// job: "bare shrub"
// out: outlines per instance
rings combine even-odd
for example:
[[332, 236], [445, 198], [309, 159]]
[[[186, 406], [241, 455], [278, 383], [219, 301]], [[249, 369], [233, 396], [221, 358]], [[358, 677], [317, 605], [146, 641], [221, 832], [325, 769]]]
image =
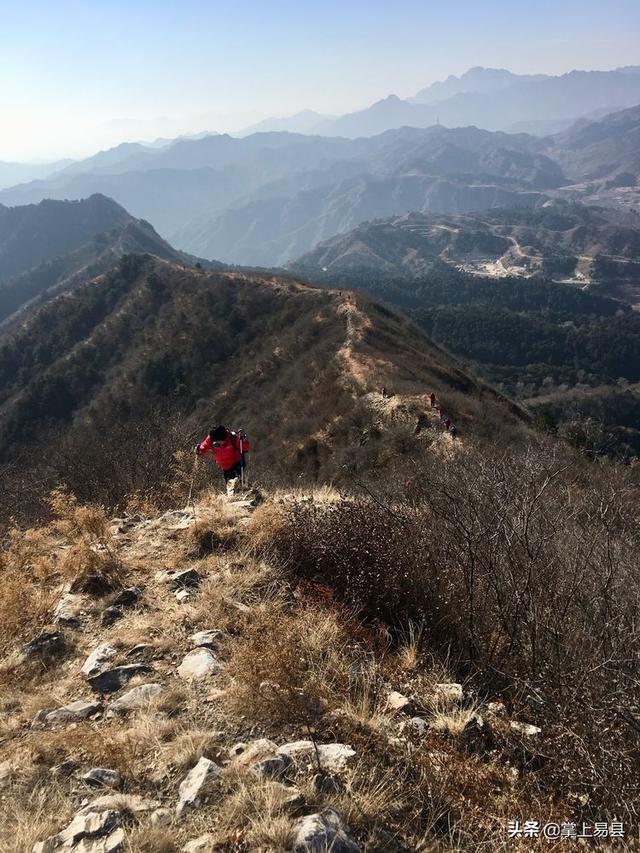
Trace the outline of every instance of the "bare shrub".
[[636, 616], [640, 602], [637, 556], [640, 551], [637, 472], [606, 462], [590, 465], [572, 453], [542, 442], [521, 452], [470, 448], [445, 461], [431, 457], [428, 468], [415, 469], [411, 494], [407, 496], [402, 486], [366, 487], [364, 497], [327, 506], [298, 502], [286, 508], [287, 523], [276, 527], [270, 547], [289, 568], [303, 578], [331, 585], [340, 597], [360, 606], [368, 618], [376, 617], [397, 630], [410, 618], [424, 627], [425, 642], [449, 657], [456, 672], [481, 694], [502, 690], [513, 711], [543, 728], [539, 749], [556, 759], [533, 762], [521, 752], [522, 767], [535, 767], [538, 784], [585, 795], [587, 817], [603, 809], [632, 818], [640, 764], [634, 744], [638, 731], [637, 683], [640, 642]]

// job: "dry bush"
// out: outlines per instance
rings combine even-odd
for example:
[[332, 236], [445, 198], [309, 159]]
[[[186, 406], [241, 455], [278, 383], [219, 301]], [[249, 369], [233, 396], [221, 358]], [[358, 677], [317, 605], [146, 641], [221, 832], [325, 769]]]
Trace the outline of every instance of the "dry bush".
[[14, 527], [7, 532], [0, 550], [0, 651], [7, 651], [18, 641], [32, 638], [48, 621], [56, 598], [56, 591], [51, 582], [57, 571], [55, 556], [56, 539], [48, 527], [23, 530]]
[[214, 628], [237, 633], [251, 616], [251, 607], [264, 598], [269, 598], [281, 584], [281, 580], [276, 569], [263, 561], [240, 555], [236, 562], [218, 557], [208, 557], [208, 562], [215, 559], [217, 571], [209, 574], [200, 586], [200, 592], [193, 613], [193, 622], [201, 628]]
[[246, 845], [249, 850], [286, 851], [291, 849], [292, 837], [292, 822], [288, 812], [287, 803], [293, 793], [280, 783], [265, 779], [246, 771], [229, 769], [225, 772], [222, 784], [224, 797], [219, 811], [217, 830], [221, 835], [235, 837]]
[[335, 700], [336, 693], [345, 691], [349, 683], [348, 656], [346, 649], [351, 637], [350, 627], [340, 614], [328, 608], [320, 609], [312, 606], [290, 609], [283, 599], [274, 598], [257, 605], [241, 636], [230, 643], [231, 657], [229, 669], [235, 680], [230, 692], [231, 702], [237, 709], [263, 719], [315, 724], [329, 703]]
[[73, 813], [71, 794], [68, 783], [42, 779], [25, 785], [14, 785], [4, 790], [0, 806], [0, 849], [6, 853], [24, 853], [32, 850], [36, 842], [56, 833], [65, 825], [65, 820], [70, 820]]
[[62, 548], [56, 566], [61, 575], [70, 582], [72, 591], [81, 591], [99, 595], [105, 594], [120, 585], [123, 577], [123, 566], [117, 554], [109, 528], [110, 520], [105, 508], [94, 504], [80, 505], [74, 495], [63, 489], [56, 489], [51, 493], [50, 504], [54, 519], [49, 528], [61, 540]]
[[[286, 522], [275, 527], [272, 539], [262, 545], [302, 578], [331, 585], [339, 597], [398, 630], [410, 619], [423, 626], [425, 642], [442, 655], [449, 656], [455, 673], [481, 694], [502, 693], [520, 718], [544, 728], [536, 751], [555, 757], [533, 762], [525, 757], [521, 766], [536, 767], [536, 783], [564, 795], [574, 791], [588, 797], [588, 807], [574, 814], [575, 820], [594, 818], [597, 811], [619, 814], [634, 822], [640, 760], [635, 744], [640, 713], [637, 703], [640, 651], [637, 613], [640, 602], [637, 556], [640, 551], [639, 487], [636, 471], [604, 462], [590, 465], [571, 453], [543, 441], [522, 451], [468, 448], [447, 461], [431, 457], [428, 468], [415, 470], [415, 488], [408, 498], [401, 487], [368, 487], [363, 498], [322, 506], [298, 502], [285, 508]], [[416, 652], [403, 651], [404, 666], [412, 667]]]
[[225, 496], [208, 491], [198, 502], [196, 518], [195, 522], [189, 530], [189, 536], [191, 545], [190, 552], [192, 556], [200, 557], [215, 552], [228, 550], [238, 542], [241, 534], [237, 524], [237, 511]]

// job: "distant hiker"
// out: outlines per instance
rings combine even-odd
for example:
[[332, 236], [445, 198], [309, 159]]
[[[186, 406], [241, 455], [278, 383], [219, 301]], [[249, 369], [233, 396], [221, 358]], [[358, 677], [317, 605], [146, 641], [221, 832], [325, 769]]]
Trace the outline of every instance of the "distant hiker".
[[456, 425], [452, 424], [449, 429], [450, 434], [453, 440], [455, 438], [457, 434], [457, 430]]
[[391, 395], [388, 390], [384, 385], [381, 390], [382, 397], [386, 399], [390, 397]]
[[448, 417], [446, 417], [443, 423], [445, 430], [449, 430], [449, 429], [451, 426], [451, 421]]
[[243, 434], [241, 430], [235, 431], [229, 430], [222, 424], [210, 431], [209, 435], [196, 447], [196, 452], [199, 457], [211, 452], [218, 467], [222, 469], [227, 488], [227, 492], [229, 496], [233, 495], [238, 478], [243, 476], [243, 472], [245, 465], [245, 459], [244, 454], [250, 450], [249, 440]]
[[432, 392], [429, 396], [431, 408], [435, 408], [436, 406], [436, 397], [435, 393]]

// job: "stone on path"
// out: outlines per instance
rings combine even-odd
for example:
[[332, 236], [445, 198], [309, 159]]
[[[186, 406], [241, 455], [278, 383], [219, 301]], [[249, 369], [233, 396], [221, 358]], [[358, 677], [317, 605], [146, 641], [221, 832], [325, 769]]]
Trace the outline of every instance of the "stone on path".
[[108, 643], [101, 643], [90, 653], [81, 669], [81, 673], [88, 677], [98, 674], [106, 662], [116, 655], [116, 649]]
[[124, 665], [100, 672], [95, 675], [88, 677], [88, 682], [92, 689], [100, 693], [111, 693], [115, 692], [125, 685], [129, 680], [135, 676], [148, 673], [152, 671], [151, 667], [145, 664], [136, 663]]
[[108, 716], [117, 713], [127, 713], [131, 711], [146, 709], [157, 699], [164, 689], [162, 685], [157, 683], [149, 683], [133, 687], [109, 705], [108, 712]]
[[87, 719], [97, 713], [101, 710], [101, 706], [96, 703], [83, 700], [77, 700], [57, 709], [44, 709], [38, 712], [32, 725], [37, 726], [38, 724], [51, 725], [76, 722]]
[[96, 767], [91, 769], [80, 777], [82, 781], [92, 786], [103, 787], [118, 789], [122, 788], [124, 784], [123, 776], [116, 770]]
[[121, 827], [122, 815], [120, 811], [110, 809], [99, 812], [78, 813], [64, 830], [42, 842], [35, 843], [32, 853], [66, 853], [66, 851], [76, 851], [84, 853], [114, 853], [124, 849], [124, 833]]
[[212, 793], [222, 768], [205, 757], [201, 757], [197, 764], [191, 769], [180, 785], [178, 801], [176, 808], [176, 817], [181, 817], [187, 809], [199, 806], [205, 798]]
[[179, 676], [184, 679], [199, 679], [204, 678], [209, 675], [213, 675], [222, 671], [223, 667], [210, 650], [203, 648], [198, 648], [185, 656], [177, 671]]
[[348, 837], [348, 830], [339, 812], [332, 808], [325, 808], [321, 812], [300, 818], [294, 825], [294, 839], [292, 847], [292, 853], [325, 853], [329, 851], [333, 853], [360, 853], [360, 848]]
[[286, 757], [294, 761], [307, 760], [315, 764], [318, 757], [322, 770], [332, 772], [339, 772], [345, 769], [349, 760], [357, 754], [350, 745], [339, 743], [317, 744], [317, 756], [316, 748], [311, 740], [302, 740], [289, 743], [277, 748], [276, 754]]

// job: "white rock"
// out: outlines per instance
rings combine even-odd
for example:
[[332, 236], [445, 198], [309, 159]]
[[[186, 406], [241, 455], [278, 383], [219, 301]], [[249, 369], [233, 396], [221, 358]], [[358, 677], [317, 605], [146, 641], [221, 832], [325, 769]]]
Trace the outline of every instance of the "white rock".
[[190, 635], [189, 640], [190, 643], [193, 648], [203, 647], [210, 648], [215, 648], [220, 640], [224, 635], [224, 632], [216, 629], [211, 630], [203, 630]]
[[79, 594], [65, 593], [60, 600], [57, 605], [54, 612], [54, 621], [72, 625], [76, 625], [81, 621], [80, 617], [83, 615], [86, 603], [86, 597]]
[[321, 812], [300, 818], [294, 825], [294, 841], [292, 847], [292, 853], [325, 853], [329, 851], [333, 853], [360, 853], [359, 846], [349, 839], [346, 827], [340, 814], [334, 808], [326, 808]]
[[117, 713], [125, 713], [136, 710], [145, 709], [152, 705], [164, 689], [162, 685], [155, 683], [150, 683], [137, 686], [129, 690], [116, 700], [109, 705], [108, 714], [111, 715]]
[[147, 812], [151, 812], [158, 808], [161, 804], [156, 800], [146, 799], [140, 795], [134, 794], [119, 794], [111, 793], [102, 795], [87, 804], [79, 810], [78, 815], [87, 815], [93, 813], [101, 813], [105, 811], [117, 810], [118, 811], [126, 810], [135, 814]]
[[33, 853], [57, 853], [57, 851], [83, 851], [83, 853], [115, 853], [123, 848], [124, 834], [120, 828], [122, 817], [121, 811], [108, 809], [98, 812], [78, 813], [64, 830], [42, 842], [37, 843], [33, 848]]
[[79, 721], [84, 720], [99, 712], [102, 707], [98, 704], [81, 700], [76, 700], [58, 709], [50, 710], [46, 710], [39, 712], [34, 723], [43, 723], [47, 725], [52, 725]]
[[[339, 772], [345, 769], [349, 760], [357, 754], [350, 745], [338, 743], [317, 744], [317, 755], [323, 770], [333, 772]], [[316, 760], [316, 748], [311, 740], [302, 740], [283, 745], [276, 750], [276, 754], [284, 756], [294, 761], [309, 760], [314, 764]]]
[[202, 756], [197, 764], [191, 769], [180, 785], [176, 814], [180, 818], [187, 809], [198, 806], [204, 798], [212, 793], [221, 771], [220, 767], [212, 761]]
[[214, 848], [214, 836], [209, 833], [205, 833], [205, 834], [186, 843], [182, 849], [183, 853], [210, 853]]
[[235, 757], [234, 764], [247, 767], [269, 756], [280, 754], [276, 742], [266, 738], [261, 738], [247, 743], [239, 743], [235, 745], [229, 750], [229, 754]]
[[118, 789], [123, 787], [124, 781], [120, 773], [116, 770], [105, 768], [94, 767], [84, 774], [80, 776], [81, 780], [90, 785]]
[[199, 679], [219, 673], [223, 668], [221, 664], [209, 649], [202, 648], [198, 648], [185, 656], [177, 671], [179, 676], [184, 679]]
[[90, 654], [82, 667], [81, 671], [84, 675], [89, 676], [97, 674], [105, 663], [116, 655], [116, 649], [108, 643], [100, 643]]
[[408, 711], [411, 705], [411, 700], [407, 697], [397, 691], [393, 691], [388, 694], [386, 705], [387, 710], [395, 712]]
[[510, 724], [511, 729], [516, 732], [525, 736], [531, 736], [536, 735], [541, 733], [541, 728], [531, 724], [515, 721], [511, 721]]

